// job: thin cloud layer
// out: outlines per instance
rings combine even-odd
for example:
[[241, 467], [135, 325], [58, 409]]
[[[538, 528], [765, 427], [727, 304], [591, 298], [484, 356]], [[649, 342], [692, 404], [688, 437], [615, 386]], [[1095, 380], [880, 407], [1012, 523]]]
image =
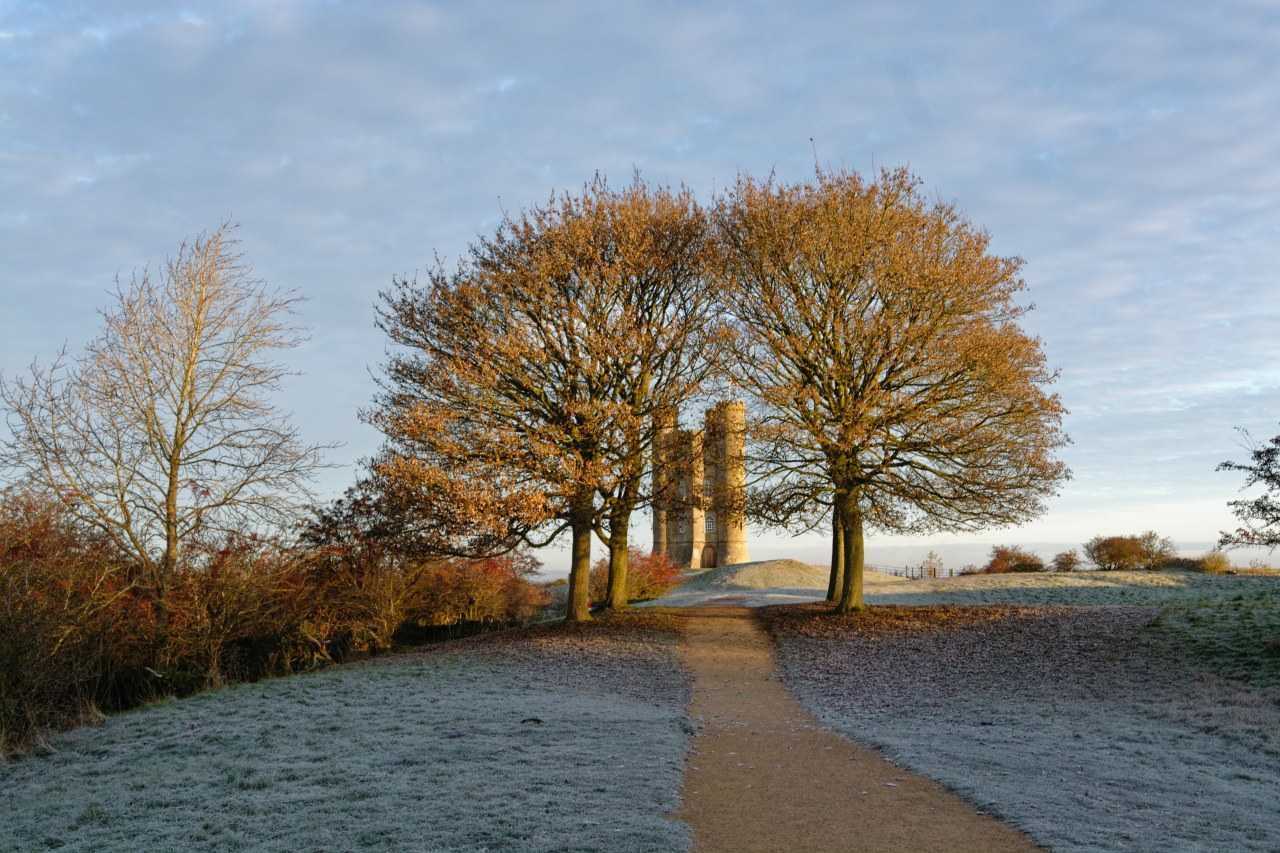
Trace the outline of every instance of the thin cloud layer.
[[367, 368], [379, 361], [384, 343], [372, 326], [371, 303], [391, 277], [458, 254], [503, 214], [602, 172], [622, 181], [637, 167], [648, 179], [687, 183], [705, 197], [743, 170], [798, 180], [820, 162], [866, 170], [902, 162], [991, 231], [997, 251], [1026, 257], [1032, 326], [1061, 372], [1075, 478], [1034, 531], [1039, 540], [1074, 538], [1095, 514], [1099, 531], [1150, 508], [1150, 525], [1183, 540], [1207, 540], [1230, 521], [1224, 506], [1238, 483], [1212, 466], [1240, 452], [1234, 424], [1269, 436], [1280, 419], [1280, 155], [1280, 13], [1273, 4], [994, 3], [958, 9], [947, 3], [770, 6], [654, 4], [617, 9], [568, 2], [553, 7], [342, 3], [127, 3], [81, 8], [0, 1], [0, 282], [4, 295], [0, 361], [7, 373], [91, 335], [112, 277], [161, 260], [183, 238], [231, 217], [242, 223], [243, 248], [265, 279], [305, 291], [312, 342], [293, 356], [303, 375], [287, 391], [310, 440], [346, 440], [342, 462], [370, 453], [377, 440], [354, 419], [372, 392]]

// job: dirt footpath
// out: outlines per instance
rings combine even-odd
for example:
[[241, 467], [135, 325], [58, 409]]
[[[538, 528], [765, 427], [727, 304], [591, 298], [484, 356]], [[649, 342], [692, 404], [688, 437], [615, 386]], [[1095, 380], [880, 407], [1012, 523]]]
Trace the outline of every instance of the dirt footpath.
[[707, 607], [680, 611], [686, 619], [685, 660], [695, 679], [691, 712], [701, 729], [692, 741], [679, 817], [691, 826], [697, 853], [725, 853], [741, 851], [912, 851], [1026, 851], [1038, 849], [1027, 837], [976, 809], [938, 784], [895, 767], [872, 750], [857, 745], [825, 729], [791, 697], [779, 681], [768, 638], [745, 607]]

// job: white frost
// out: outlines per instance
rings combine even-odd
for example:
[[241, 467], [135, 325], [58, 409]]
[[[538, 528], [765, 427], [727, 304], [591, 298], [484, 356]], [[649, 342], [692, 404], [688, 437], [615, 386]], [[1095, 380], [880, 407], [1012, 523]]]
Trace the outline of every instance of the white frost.
[[685, 850], [689, 843], [685, 827], [666, 816], [676, 805], [689, 726], [684, 710], [689, 688], [676, 660], [674, 638], [662, 645], [605, 639], [574, 648], [552, 638], [525, 642], [470, 643], [234, 687], [112, 716], [102, 728], [77, 730], [56, 739], [56, 754], [0, 764], [0, 851], [171, 851], [188, 850], [321, 851], [370, 850], [420, 851]]
[[1011, 630], [966, 638], [963, 628], [929, 634], [855, 639], [810, 638], [781, 632], [777, 652], [787, 685], [822, 721], [852, 738], [878, 747], [902, 766], [939, 780], [1030, 833], [1039, 842], [1061, 851], [1280, 851], [1280, 691], [1273, 687], [1251, 687], [1217, 676], [1187, 654], [1178, 636], [1145, 628], [1159, 605], [1212, 601], [1278, 588], [1280, 578], [1163, 573], [1090, 573], [1086, 574], [977, 576], [906, 584], [867, 596], [874, 603], [1076, 605], [1069, 609], [1034, 611], [1014, 621]]
[[[646, 603], [651, 606], [701, 606], [709, 603], [753, 607], [821, 600], [825, 597], [828, 581], [829, 567], [788, 559], [735, 564], [690, 574], [680, 586], [662, 598]], [[867, 569], [864, 574], [864, 584], [868, 588], [904, 583], [904, 579]]]

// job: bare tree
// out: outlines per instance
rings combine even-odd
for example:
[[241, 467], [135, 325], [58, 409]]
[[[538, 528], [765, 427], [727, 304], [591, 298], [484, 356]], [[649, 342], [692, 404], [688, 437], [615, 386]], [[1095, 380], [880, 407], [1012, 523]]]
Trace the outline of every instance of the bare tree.
[[117, 285], [112, 306], [102, 313], [103, 332], [74, 358], [65, 349], [48, 368], [33, 363], [28, 377], [0, 383], [11, 436], [0, 446], [0, 461], [14, 475], [56, 494], [78, 519], [98, 529], [136, 560], [159, 601], [186, 545], [203, 536], [279, 524], [307, 497], [307, 480], [321, 464], [321, 447], [303, 445], [297, 431], [270, 401], [287, 372], [269, 354], [298, 345], [302, 339], [290, 316], [299, 296], [270, 289], [255, 276], [236, 251], [231, 226], [226, 225], [181, 247], [156, 277], [146, 270]]
[[753, 433], [776, 482], [764, 491], [785, 497], [782, 508], [811, 522], [833, 503], [844, 559], [833, 559], [833, 575], [840, 574], [840, 611], [863, 607], [864, 530], [970, 529], [1017, 522], [1037, 513], [1068, 472], [1053, 452], [1067, 441], [1060, 428], [1062, 404], [1043, 389], [1054, 380], [1037, 341], [1018, 328], [1021, 260], [988, 254], [988, 235], [965, 222], [951, 205], [925, 203], [915, 178], [902, 170], [883, 173], [871, 183], [850, 172], [819, 172], [812, 183], [790, 186], [742, 178], [718, 209], [727, 305], [739, 328], [731, 364], [736, 382], [752, 397], [760, 417]]
[[718, 327], [711, 315], [714, 301], [702, 291], [707, 245], [705, 216], [688, 193], [649, 189], [638, 179], [626, 189], [614, 192], [599, 178], [577, 195], [564, 195], [504, 221], [495, 235], [478, 241], [456, 274], [434, 269], [424, 286], [401, 280], [383, 298], [379, 322], [397, 348], [388, 363], [382, 393], [365, 417], [387, 435], [388, 445], [372, 466], [375, 479], [403, 505], [416, 505], [425, 527], [439, 531], [440, 544], [458, 553], [490, 553], [525, 543], [540, 547], [568, 530], [572, 538], [568, 620], [587, 620], [591, 536], [597, 532], [608, 541], [616, 570], [610, 601], [625, 603], [626, 541], [631, 511], [645, 498], [641, 488], [656, 415], [672, 409], [696, 391], [711, 372], [707, 354]]

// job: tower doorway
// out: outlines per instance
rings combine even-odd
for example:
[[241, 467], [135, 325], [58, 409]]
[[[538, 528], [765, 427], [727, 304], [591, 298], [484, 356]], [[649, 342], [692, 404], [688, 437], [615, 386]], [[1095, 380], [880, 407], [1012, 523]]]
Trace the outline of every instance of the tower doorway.
[[703, 548], [701, 558], [701, 567], [705, 569], [717, 567], [717, 554], [715, 545], [711, 544], [706, 544]]

